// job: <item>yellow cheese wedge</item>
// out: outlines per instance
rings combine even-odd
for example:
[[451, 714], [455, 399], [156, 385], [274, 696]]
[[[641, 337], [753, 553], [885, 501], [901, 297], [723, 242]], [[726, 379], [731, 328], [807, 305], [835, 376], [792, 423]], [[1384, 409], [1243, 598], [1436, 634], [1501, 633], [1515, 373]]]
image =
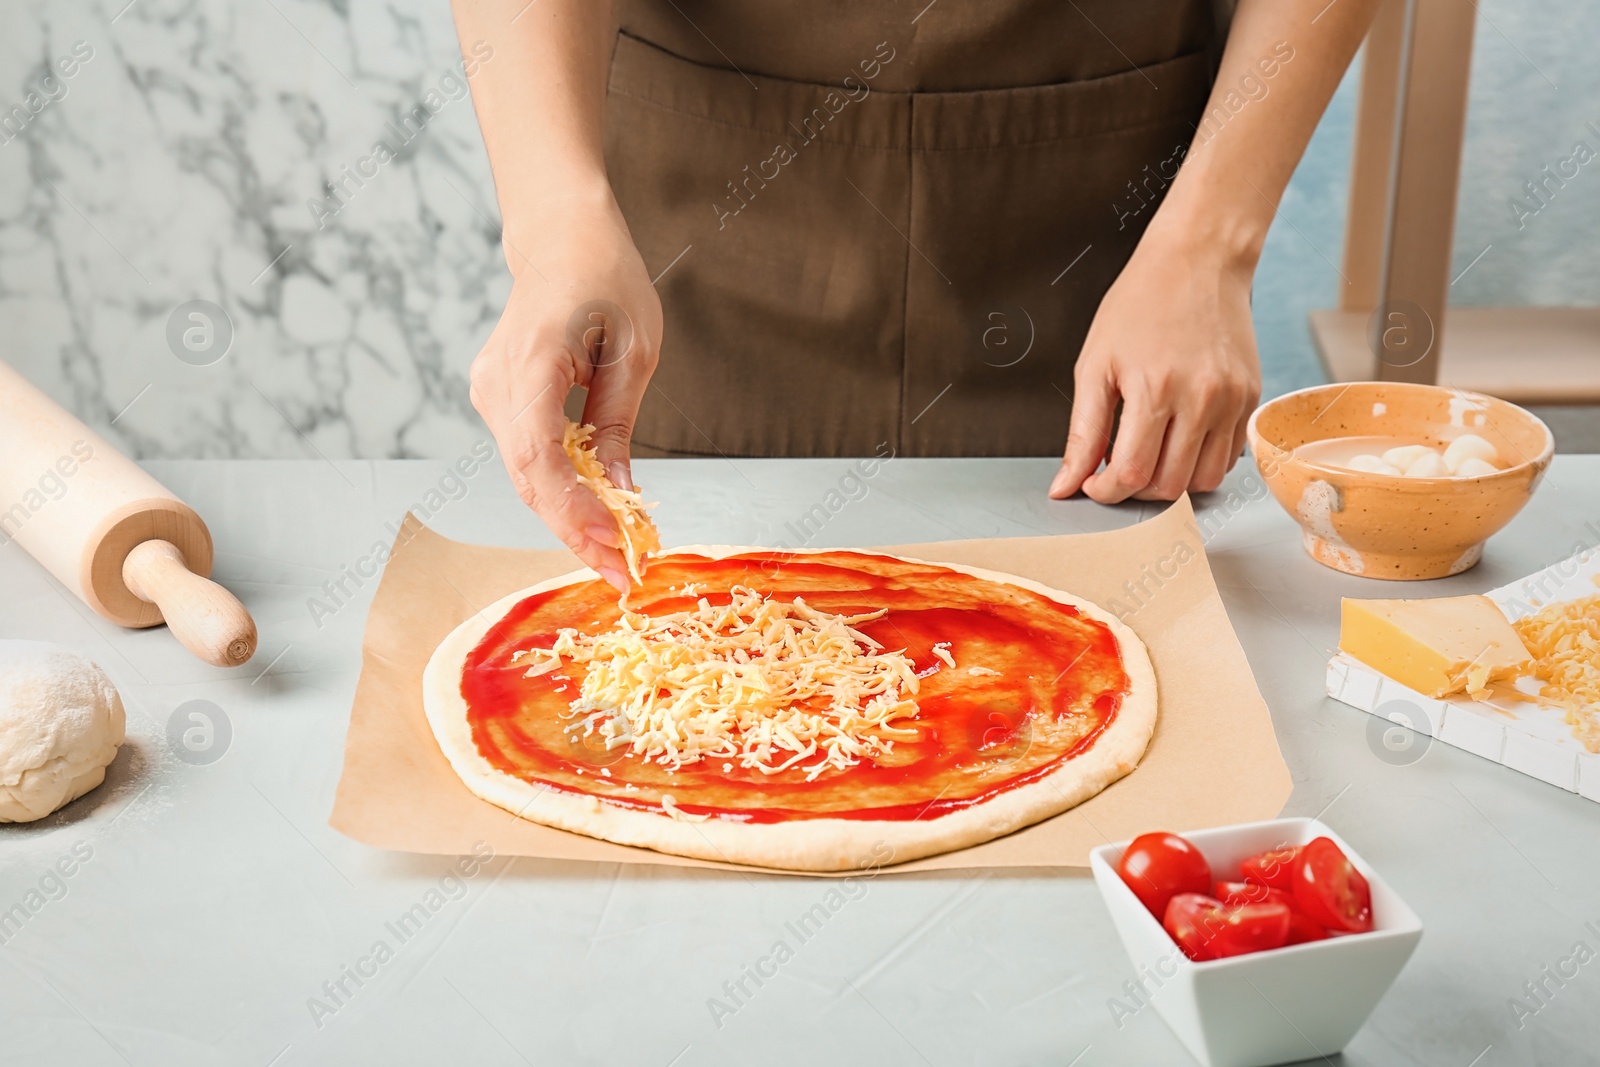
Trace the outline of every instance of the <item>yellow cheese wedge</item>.
[[1361, 662], [1415, 690], [1439, 699], [1460, 692], [1479, 693], [1491, 682], [1514, 677], [1526, 669], [1532, 656], [1515, 630], [1491, 599], [1478, 595], [1422, 600], [1369, 600], [1343, 599], [1339, 648]]

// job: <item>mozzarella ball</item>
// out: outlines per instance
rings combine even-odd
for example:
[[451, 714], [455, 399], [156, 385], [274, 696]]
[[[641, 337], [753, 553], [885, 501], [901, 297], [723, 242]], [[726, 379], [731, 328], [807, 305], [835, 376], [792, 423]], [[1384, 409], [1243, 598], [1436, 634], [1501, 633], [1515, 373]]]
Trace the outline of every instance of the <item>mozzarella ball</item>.
[[1461, 462], [1453, 471], [1455, 477], [1480, 477], [1497, 473], [1499, 469], [1492, 464], [1475, 457], [1469, 457]]
[[1371, 454], [1362, 454], [1354, 457], [1345, 465], [1348, 469], [1362, 472], [1375, 473], [1401, 473], [1378, 456]]
[[1411, 478], [1436, 478], [1449, 476], [1450, 472], [1443, 459], [1435, 452], [1428, 450], [1405, 468], [1405, 476]]
[[1476, 459], [1498, 470], [1499, 455], [1496, 448], [1489, 442], [1480, 436], [1468, 433], [1461, 436], [1452, 441], [1446, 449], [1443, 458], [1446, 465], [1451, 471], [1459, 473], [1460, 466], [1468, 459]]
[[1437, 456], [1435, 450], [1425, 445], [1408, 445], [1392, 448], [1383, 453], [1383, 460], [1400, 471], [1408, 471], [1411, 465], [1424, 456]]

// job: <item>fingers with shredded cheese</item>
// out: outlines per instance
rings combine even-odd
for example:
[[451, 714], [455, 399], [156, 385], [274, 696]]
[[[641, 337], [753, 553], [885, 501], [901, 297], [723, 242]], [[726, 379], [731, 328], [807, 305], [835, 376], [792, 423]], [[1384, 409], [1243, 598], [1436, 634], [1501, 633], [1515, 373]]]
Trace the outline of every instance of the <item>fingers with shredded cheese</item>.
[[650, 554], [659, 552], [661, 545], [658, 531], [648, 514], [649, 505], [644, 504], [638, 491], [619, 488], [610, 480], [590, 443], [594, 430], [592, 425], [580, 425], [567, 421], [563, 446], [575, 469], [579, 484], [594, 494], [615, 520], [621, 542], [618, 546], [624, 557], [633, 583], [640, 584]]

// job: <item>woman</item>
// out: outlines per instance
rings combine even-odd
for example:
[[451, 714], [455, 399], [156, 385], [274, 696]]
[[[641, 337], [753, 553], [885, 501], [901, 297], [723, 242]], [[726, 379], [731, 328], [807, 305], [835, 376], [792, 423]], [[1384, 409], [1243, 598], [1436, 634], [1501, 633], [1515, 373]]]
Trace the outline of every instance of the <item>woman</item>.
[[472, 399], [494, 434], [520, 494], [579, 556], [619, 587], [626, 583], [613, 525], [595, 498], [578, 490], [561, 446], [564, 401], [574, 384], [588, 388], [584, 412], [613, 481], [630, 486], [629, 455], [866, 455], [886, 446], [903, 455], [1041, 455], [1065, 452], [1049, 495], [1159, 499], [1215, 488], [1240, 453], [1261, 380], [1249, 309], [1251, 278], [1279, 197], [1370, 21], [1377, 0], [1240, 0], [1231, 12], [1206, 0], [914, 0], [908, 3], [750, 3], [739, 0], [454, 0], [460, 41], [495, 47], [471, 82], [504, 217], [503, 246], [515, 282], [501, 320], [472, 367]]

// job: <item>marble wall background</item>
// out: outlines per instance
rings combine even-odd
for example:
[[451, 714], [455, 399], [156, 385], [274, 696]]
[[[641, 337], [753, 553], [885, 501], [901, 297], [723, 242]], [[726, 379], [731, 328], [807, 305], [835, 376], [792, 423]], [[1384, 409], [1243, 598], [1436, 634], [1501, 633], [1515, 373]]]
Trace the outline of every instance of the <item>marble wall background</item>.
[[[306, 204], [381, 139], [400, 141], [385, 125], [458, 71], [460, 57], [445, 2], [323, 4], [289, 0], [113, 0], [7, 5], [0, 17], [0, 101], [17, 102], [77, 40], [94, 50], [57, 99], [0, 151], [0, 311], [8, 359], [96, 428], [141, 456], [455, 456], [483, 432], [467, 400], [464, 367], [495, 320], [508, 288], [487, 165], [469, 99], [449, 100], [409, 144], [321, 225]], [[236, 329], [231, 352], [213, 366], [195, 367], [174, 359], [164, 336], [171, 309], [197, 297], [224, 307]]]
[[[489, 173], [470, 102], [459, 92], [460, 58], [445, 0], [55, 0], [0, 7], [0, 113], [38, 93], [45, 105], [18, 130], [0, 130], [0, 354], [116, 443], [140, 457], [452, 457], [484, 432], [466, 398], [465, 367], [495, 321], [508, 288]], [[1520, 230], [1505, 201], [1581, 138], [1600, 151], [1600, 70], [1586, 58], [1600, 34], [1583, 0], [1483, 0], [1457, 246], [1458, 270], [1492, 245], [1456, 286], [1458, 301], [1474, 303], [1592, 303], [1600, 291], [1600, 162], [1588, 167]], [[1319, 381], [1303, 314], [1334, 299], [1355, 83], [1348, 78], [1292, 185], [1260, 275], [1255, 304], [1269, 392]], [[198, 298], [224, 307], [235, 332], [226, 358], [200, 367], [174, 358], [166, 337], [173, 309]], [[336, 215], [307, 208], [381, 139], [401, 150], [351, 193]], [[417, 133], [388, 126], [432, 94], [438, 110]]]

